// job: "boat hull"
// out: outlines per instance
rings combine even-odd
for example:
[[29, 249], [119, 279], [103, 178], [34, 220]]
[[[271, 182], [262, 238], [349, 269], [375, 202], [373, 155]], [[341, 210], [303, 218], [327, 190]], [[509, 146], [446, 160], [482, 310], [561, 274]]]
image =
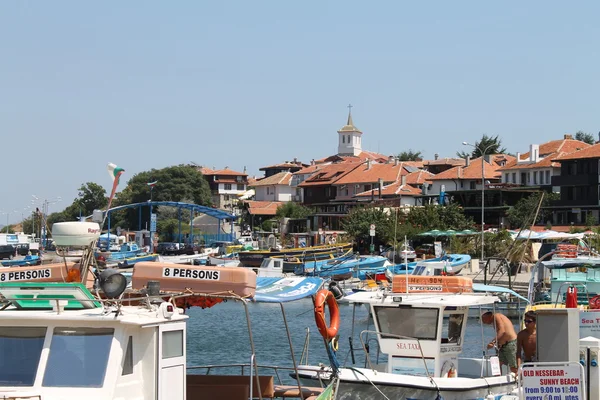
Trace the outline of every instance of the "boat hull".
[[346, 252], [352, 248], [352, 244], [349, 243], [345, 244], [341, 244], [334, 246], [318, 246], [302, 248], [285, 249], [273, 251], [243, 251], [238, 253], [240, 261], [245, 267], [259, 267], [261, 264], [264, 258], [278, 256], [293, 256], [297, 257], [310, 255], [316, 253], [329, 253], [333, 254], [339, 251], [342, 252]]

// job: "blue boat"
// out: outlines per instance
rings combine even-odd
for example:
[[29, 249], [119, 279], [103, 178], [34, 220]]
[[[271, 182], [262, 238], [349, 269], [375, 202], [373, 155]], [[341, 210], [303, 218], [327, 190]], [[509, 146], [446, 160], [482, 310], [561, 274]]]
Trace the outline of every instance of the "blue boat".
[[363, 280], [368, 278], [369, 275], [385, 272], [386, 266], [387, 258], [379, 256], [363, 256], [348, 255], [329, 260], [321, 260], [305, 262], [295, 268], [295, 275], [316, 276], [323, 278], [341, 279], [358, 278]]
[[418, 275], [458, 275], [462, 269], [470, 263], [471, 257], [465, 254], [446, 254], [441, 257], [418, 261], [405, 264], [397, 264], [389, 267], [388, 270], [393, 274], [405, 274], [407, 269], [409, 274]]
[[118, 268], [129, 268], [135, 265], [136, 263], [144, 261], [156, 261], [156, 260], [158, 256], [157, 254], [142, 254], [135, 257], [133, 257], [127, 258], [117, 263]]
[[143, 251], [136, 243], [126, 243], [121, 245], [119, 251], [113, 251], [109, 252], [97, 253], [97, 259], [99, 256], [103, 256], [107, 264], [108, 264], [139, 256]]
[[41, 264], [41, 259], [39, 255], [28, 255], [21, 259], [16, 259], [4, 261], [2, 261], [2, 265], [7, 267], [12, 266], [28, 266], [37, 265]]

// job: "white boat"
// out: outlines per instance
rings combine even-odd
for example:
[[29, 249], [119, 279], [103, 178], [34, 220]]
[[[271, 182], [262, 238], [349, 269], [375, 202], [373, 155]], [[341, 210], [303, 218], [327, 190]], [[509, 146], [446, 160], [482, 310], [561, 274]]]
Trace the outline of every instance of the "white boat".
[[232, 267], [236, 267], [240, 266], [240, 263], [239, 258], [229, 255], [230, 256], [217, 257], [209, 256], [208, 259], [207, 265], [221, 266]]
[[498, 297], [483, 293], [478, 294], [472, 291], [472, 279], [461, 277], [406, 277], [395, 276], [392, 291], [359, 292], [347, 297], [350, 303], [368, 306], [375, 325], [374, 331], [362, 331], [360, 338], [366, 355], [365, 345], [367, 336], [376, 341], [386, 362], [375, 366], [367, 356], [366, 362], [367, 368], [355, 366], [349, 367], [339, 367], [332, 346], [327, 346], [332, 364], [328, 370], [318, 367], [300, 373], [303, 382], [331, 379], [333, 370], [338, 381], [336, 399], [409, 399], [432, 400], [437, 399], [454, 400], [499, 398], [503, 396], [514, 396], [518, 395], [516, 377], [508, 372], [502, 373], [497, 357], [467, 358], [460, 357], [463, 350], [469, 308], [491, 305], [499, 301]]

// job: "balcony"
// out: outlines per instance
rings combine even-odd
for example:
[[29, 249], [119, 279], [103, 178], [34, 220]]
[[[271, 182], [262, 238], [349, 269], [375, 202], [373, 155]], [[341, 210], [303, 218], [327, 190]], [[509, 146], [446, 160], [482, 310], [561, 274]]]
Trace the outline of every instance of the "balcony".
[[585, 175], [561, 175], [552, 177], [552, 186], [580, 186], [597, 185], [599, 182], [598, 175], [594, 174], [587, 174]]

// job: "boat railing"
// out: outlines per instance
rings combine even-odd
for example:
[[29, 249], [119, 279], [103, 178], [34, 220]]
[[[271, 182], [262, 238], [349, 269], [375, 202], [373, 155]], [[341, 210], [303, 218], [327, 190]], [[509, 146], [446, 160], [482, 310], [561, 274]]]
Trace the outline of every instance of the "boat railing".
[[353, 342], [354, 341], [350, 340], [350, 347], [343, 361], [342, 365], [347, 365], [349, 355], [351, 358], [353, 366], [356, 362], [356, 358], [355, 351], [366, 351], [365, 355], [364, 366], [366, 368], [368, 363], [367, 359], [371, 357], [373, 346], [371, 344], [373, 341], [376, 345], [377, 349], [375, 363], [378, 365], [380, 361], [379, 357], [382, 353], [379, 344], [379, 342], [376, 337], [372, 337], [367, 339], [365, 348], [353, 347]]
[[[297, 371], [305, 371], [314, 372], [316, 368], [307, 366], [298, 366], [298, 368], [273, 365], [265, 365], [259, 364], [255, 367], [251, 364], [254, 363], [254, 359], [249, 363], [223, 364], [217, 364], [193, 366], [186, 367], [187, 370], [206, 370], [204, 375], [210, 375], [214, 370], [225, 369], [235, 369], [239, 368], [241, 375], [246, 375], [246, 371], [249, 367], [250, 371], [254, 369], [257, 371], [261, 369], [266, 370], [272, 370], [279, 384], [283, 385], [285, 384], [280, 375], [281, 372], [287, 372], [291, 373]], [[252, 372], [250, 372], [250, 376], [252, 376]], [[259, 372], [255, 372], [256, 375]], [[323, 386], [324, 382], [322, 382]]]
[[[424, 366], [427, 377], [431, 380], [432, 378], [428, 368], [426, 360], [423, 353], [421, 344], [419, 339], [417, 338], [399, 335], [388, 333], [382, 334], [381, 332], [370, 330], [362, 330], [359, 336], [361, 343], [365, 352], [368, 353], [367, 348], [363, 339], [363, 335], [371, 333], [378, 335], [376, 336], [384, 335], [387, 337], [391, 337], [397, 339], [409, 340], [416, 341], [418, 346], [419, 350]], [[367, 359], [370, 370], [376, 371], [371, 362], [370, 358], [368, 356]]]
[[306, 326], [306, 333], [304, 342], [303, 349], [299, 363], [299, 365], [305, 364], [303, 365], [308, 365], [309, 359], [309, 354], [310, 334], [310, 328]]
[[561, 292], [563, 288], [563, 286], [569, 286], [580, 287], [584, 289], [585, 291], [586, 296], [587, 300], [587, 304], [589, 304], [589, 290], [588, 292], [587, 287], [584, 283], [580, 282], [576, 282], [566, 281], [562, 283], [559, 287], [556, 299], [554, 303], [554, 307], [557, 307], [558, 303], [562, 298], [561, 296]]

